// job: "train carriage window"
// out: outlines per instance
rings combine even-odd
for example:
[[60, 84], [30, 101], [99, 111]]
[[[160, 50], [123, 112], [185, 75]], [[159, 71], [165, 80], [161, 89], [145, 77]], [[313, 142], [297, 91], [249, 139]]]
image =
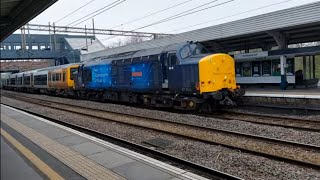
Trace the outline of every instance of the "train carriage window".
[[236, 75], [237, 77], [241, 77], [242, 75], [242, 63], [237, 63], [235, 64], [236, 66], [235, 70], [236, 68]]
[[253, 62], [252, 63], [252, 76], [255, 77], [259, 77], [261, 73], [260, 61], [255, 61]]
[[47, 75], [37, 75], [35, 76], [34, 77], [34, 85], [47, 85]]
[[23, 81], [25, 86], [26, 85], [30, 85], [30, 76], [24, 76]]
[[271, 76], [271, 61], [262, 61], [262, 76]]
[[59, 73], [59, 81], [61, 81], [62, 80], [61, 75], [61, 73]]
[[251, 62], [244, 62], [242, 68], [243, 66], [243, 77], [251, 77], [252, 76], [251, 73]]
[[17, 85], [22, 85], [22, 77], [18, 77], [17, 80]]
[[16, 78], [11, 78], [10, 81], [11, 86], [12, 85], [16, 85]]

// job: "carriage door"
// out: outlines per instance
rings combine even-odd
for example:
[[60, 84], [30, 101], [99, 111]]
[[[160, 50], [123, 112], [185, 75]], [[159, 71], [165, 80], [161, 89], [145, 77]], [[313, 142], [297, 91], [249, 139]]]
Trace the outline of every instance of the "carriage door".
[[52, 85], [52, 79], [53, 81], [52, 77], [52, 73], [50, 72], [48, 72], [47, 83], [48, 81], [48, 87], [51, 87]]
[[176, 52], [170, 52], [168, 53], [163, 53], [161, 56], [162, 69], [163, 79], [162, 88], [168, 88], [169, 80], [168, 81], [169, 72], [173, 70], [174, 70], [174, 65], [178, 64], [177, 63], [177, 61]]

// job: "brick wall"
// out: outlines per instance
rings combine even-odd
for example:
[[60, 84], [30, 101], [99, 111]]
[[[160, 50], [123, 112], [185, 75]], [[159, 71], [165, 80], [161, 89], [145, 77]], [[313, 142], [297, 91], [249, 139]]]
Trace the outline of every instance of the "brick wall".
[[26, 71], [43, 68], [55, 65], [53, 60], [15, 60], [1, 60], [0, 67], [1, 71], [15, 70]]

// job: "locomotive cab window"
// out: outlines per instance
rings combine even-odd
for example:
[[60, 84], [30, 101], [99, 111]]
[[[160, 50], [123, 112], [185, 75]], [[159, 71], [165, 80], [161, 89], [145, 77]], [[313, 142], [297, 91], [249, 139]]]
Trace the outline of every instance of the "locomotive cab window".
[[193, 50], [193, 55], [197, 55], [204, 54], [210, 53], [209, 52], [202, 44], [198, 43], [196, 44], [192, 44], [190, 45]]
[[182, 59], [184, 59], [188, 57], [192, 54], [192, 52], [189, 45], [187, 45], [183, 47], [180, 51], [180, 55]]
[[175, 53], [170, 53], [168, 56], [169, 63], [168, 61], [169, 66], [173, 66], [177, 64], [177, 57]]

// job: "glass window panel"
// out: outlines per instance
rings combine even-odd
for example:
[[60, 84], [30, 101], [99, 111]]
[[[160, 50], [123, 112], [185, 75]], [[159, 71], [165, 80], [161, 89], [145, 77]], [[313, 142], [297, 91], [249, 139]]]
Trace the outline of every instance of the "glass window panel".
[[262, 76], [271, 76], [271, 61], [263, 61], [262, 64]]
[[260, 76], [261, 72], [260, 61], [256, 61], [252, 62], [252, 75], [253, 77], [257, 77]]
[[315, 77], [319, 79], [320, 79], [320, 55], [316, 55], [315, 58]]
[[236, 71], [236, 75], [237, 77], [241, 77], [242, 75], [242, 63], [236, 63], [236, 69], [235, 67]]
[[272, 61], [272, 76], [280, 76], [281, 74], [280, 60], [276, 60]]
[[291, 76], [294, 75], [294, 59], [287, 59], [287, 75]]
[[243, 68], [243, 77], [251, 77], [251, 62], [244, 62], [242, 66]]

